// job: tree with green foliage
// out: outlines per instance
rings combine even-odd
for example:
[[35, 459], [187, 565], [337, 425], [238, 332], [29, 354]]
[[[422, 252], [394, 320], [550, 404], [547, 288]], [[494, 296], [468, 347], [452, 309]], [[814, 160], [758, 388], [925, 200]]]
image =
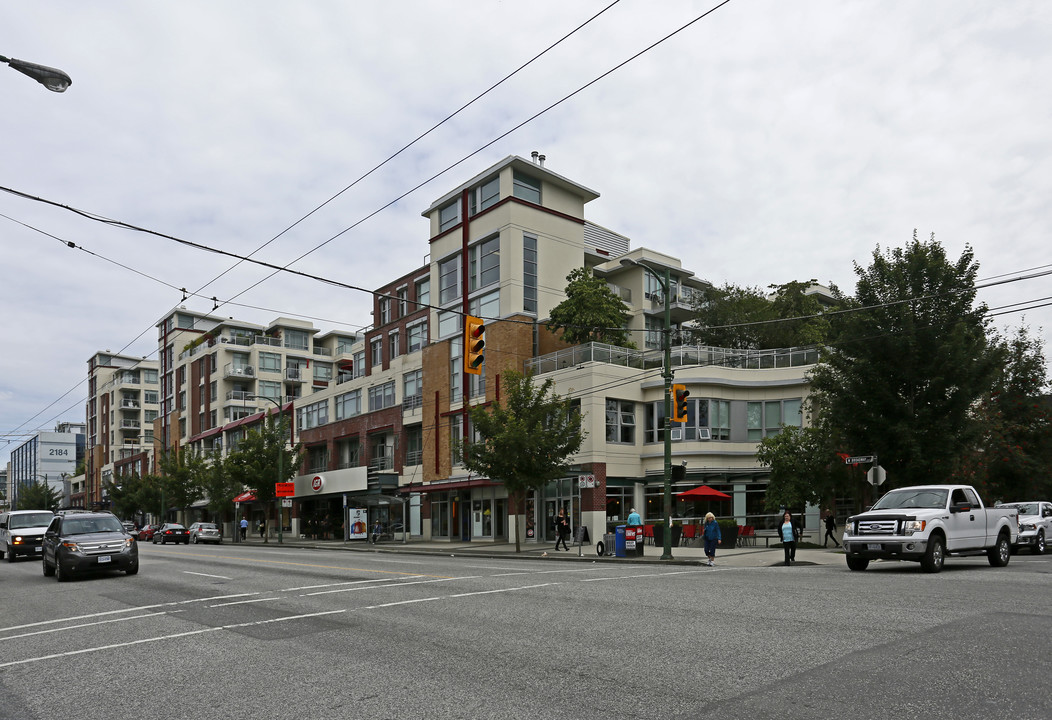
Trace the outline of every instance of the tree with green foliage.
[[823, 316], [824, 308], [815, 296], [805, 292], [818, 281], [812, 280], [804, 282], [797, 281], [771, 286], [771, 294], [756, 288], [741, 287], [732, 284], [695, 290], [692, 309], [695, 322], [688, 333], [690, 341], [697, 344], [740, 350], [767, 349], [816, 345], [826, 341], [829, 331], [829, 321]]
[[968, 454], [961, 470], [962, 478], [981, 489], [986, 498], [1003, 501], [1041, 499], [1052, 495], [1052, 477], [1047, 470], [1052, 464], [1052, 411], [1047, 394], [1049, 384], [1046, 361], [1040, 339], [1032, 337], [1027, 328], [1019, 328], [1013, 337], [997, 341], [1006, 360], [998, 373], [991, 392], [975, 407], [974, 414], [983, 429], [982, 439]]
[[297, 474], [302, 459], [303, 451], [301, 444], [289, 445], [290, 426], [289, 419], [285, 416], [268, 415], [265, 421], [248, 431], [235, 450], [229, 453], [224, 464], [227, 474], [238, 485], [252, 490], [264, 508], [274, 503], [275, 497], [275, 483], [286, 482]]
[[[551, 378], [537, 385], [531, 376], [509, 371], [502, 374], [503, 402], [471, 407], [469, 411], [470, 420], [479, 438], [474, 442], [464, 443], [459, 446], [465, 467], [477, 474], [503, 483], [517, 507], [516, 518], [520, 517], [528, 493], [543, 488], [548, 482], [565, 476], [568, 470], [567, 460], [580, 449], [585, 435], [580, 414], [570, 401], [554, 393]], [[521, 552], [522, 528], [516, 525], [516, 552]]]
[[757, 458], [760, 463], [771, 468], [768, 485], [765, 494], [766, 510], [775, 511], [783, 507], [799, 509], [809, 505], [828, 505], [838, 497], [853, 495], [860, 477], [849, 468], [838, 453], [836, 434], [824, 418], [819, 418], [816, 425], [800, 427], [786, 426], [777, 434], [764, 438], [758, 446]]
[[118, 517], [125, 518], [135, 517], [160, 505], [160, 492], [157, 486], [158, 479], [148, 476], [144, 478], [137, 474], [118, 476], [103, 482], [105, 494], [111, 502], [112, 510]]
[[972, 412], [975, 403], [990, 392], [1004, 354], [987, 340], [986, 305], [975, 303], [978, 266], [969, 247], [953, 262], [934, 238], [922, 243], [915, 235], [907, 246], [883, 252], [878, 247], [868, 268], [854, 264], [858, 280], [854, 299], [857, 311], [831, 317], [832, 347], [812, 374], [812, 394], [830, 427], [836, 427], [848, 454], [876, 454], [887, 473], [887, 488], [949, 480], [957, 470], [965, 451], [981, 437], [981, 424]]
[[205, 455], [205, 467], [202, 472], [201, 477], [202, 488], [208, 500], [207, 507], [213, 519], [219, 523], [229, 514], [233, 518], [234, 509], [233, 498], [243, 492], [244, 486], [229, 473], [227, 465], [220, 451], [215, 450]]
[[202, 456], [188, 448], [164, 451], [158, 458], [158, 467], [161, 472], [160, 485], [164, 495], [165, 506], [185, 510], [204, 497], [203, 477], [207, 469], [206, 462]]
[[62, 496], [60, 492], [52, 488], [48, 483], [35, 478], [31, 483], [19, 487], [18, 494], [17, 509], [24, 510], [44, 510], [57, 511], [62, 500]]
[[563, 340], [572, 344], [580, 344], [590, 342], [600, 342], [627, 348], [636, 348], [635, 344], [629, 340], [629, 332], [625, 327], [629, 319], [628, 307], [610, 288], [606, 281], [593, 275], [589, 268], [576, 268], [567, 275], [566, 298], [551, 311], [546, 327], [552, 332], [563, 330]]

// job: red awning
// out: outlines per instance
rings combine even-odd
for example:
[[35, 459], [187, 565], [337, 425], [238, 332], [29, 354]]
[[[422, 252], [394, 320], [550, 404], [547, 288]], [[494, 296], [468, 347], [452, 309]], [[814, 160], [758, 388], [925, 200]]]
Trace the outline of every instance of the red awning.
[[257, 500], [255, 493], [252, 491], [246, 491], [237, 496], [233, 498], [233, 502], [237, 503], [244, 502], [252, 502]]

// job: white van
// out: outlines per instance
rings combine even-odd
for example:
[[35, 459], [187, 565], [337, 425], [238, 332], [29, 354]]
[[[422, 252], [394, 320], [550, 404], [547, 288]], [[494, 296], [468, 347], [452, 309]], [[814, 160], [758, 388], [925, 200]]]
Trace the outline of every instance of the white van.
[[14, 562], [18, 555], [41, 557], [41, 548], [43, 535], [54, 516], [53, 512], [46, 510], [13, 510], [0, 513], [0, 558], [6, 557], [9, 562]]

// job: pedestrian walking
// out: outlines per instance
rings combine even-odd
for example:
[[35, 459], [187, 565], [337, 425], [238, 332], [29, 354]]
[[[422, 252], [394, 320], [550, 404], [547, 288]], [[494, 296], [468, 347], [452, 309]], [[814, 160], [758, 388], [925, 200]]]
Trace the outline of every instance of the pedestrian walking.
[[265, 531], [265, 520], [261, 519], [258, 525], [258, 530], [260, 539], [264, 539]]
[[795, 560], [797, 541], [800, 536], [800, 529], [793, 520], [790, 512], [786, 510], [783, 517], [783, 521], [780, 527], [780, 534], [783, 542], [784, 560], [784, 564], [789, 567]]
[[643, 524], [641, 516], [638, 513], [635, 508], [632, 508], [629, 515], [627, 519], [627, 525], [632, 526], [639, 526]]
[[555, 550], [559, 550], [559, 544], [562, 543], [563, 549], [569, 551], [566, 541], [567, 536], [571, 533], [568, 519], [566, 516], [565, 508], [559, 510], [559, 514], [556, 518], [555, 523], [556, 537], [557, 535]]
[[704, 552], [708, 559], [707, 566], [713, 566], [716, 553], [716, 546], [722, 543], [722, 536], [720, 527], [713, 514], [710, 512], [705, 515], [703, 529]]
[[827, 547], [828, 540], [833, 540], [835, 547], [839, 548], [840, 544], [836, 538], [835, 532], [836, 534], [837, 527], [834, 514], [828, 509], [825, 519], [826, 532], [822, 547]]
[[246, 540], [248, 525], [248, 521], [246, 516], [243, 516], [240, 522], [240, 538], [242, 542]]

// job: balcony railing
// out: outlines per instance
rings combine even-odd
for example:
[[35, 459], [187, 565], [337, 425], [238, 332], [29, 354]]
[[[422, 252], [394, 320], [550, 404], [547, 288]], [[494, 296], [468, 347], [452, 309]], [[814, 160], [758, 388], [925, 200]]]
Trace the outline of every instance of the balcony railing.
[[[671, 364], [675, 367], [679, 366], [720, 367], [750, 369], [771, 369], [808, 366], [818, 363], [818, 349], [814, 346], [756, 350], [740, 350], [703, 346], [678, 346], [671, 349]], [[586, 343], [525, 361], [526, 370], [538, 375], [580, 365], [587, 362], [600, 362], [638, 369], [661, 369], [663, 362], [663, 353], [659, 350], [633, 350], [602, 343]]]
[[243, 378], [251, 378], [255, 377], [255, 367], [248, 365], [235, 365], [229, 362], [224, 368], [224, 377]]
[[254, 338], [254, 343], [276, 347], [281, 347], [282, 344], [280, 338], [276, 338], [263, 335], [256, 335]]
[[423, 450], [406, 451], [405, 464], [408, 466], [413, 466], [422, 465]]
[[247, 391], [233, 390], [226, 393], [226, 400], [231, 401], [246, 401], [255, 396], [255, 393]]
[[295, 382], [302, 382], [303, 380], [302, 375], [304, 374], [301, 368], [286, 368], [285, 373], [285, 380]]
[[412, 395], [403, 397], [402, 407], [403, 411], [413, 410], [422, 406], [423, 395]]
[[327, 356], [332, 356], [333, 352], [329, 349], [324, 347], [319, 346], [315, 346], [312, 351], [314, 355]]
[[119, 408], [134, 409], [138, 409], [142, 406], [138, 400], [126, 399], [121, 399]]
[[371, 458], [368, 467], [369, 471], [376, 471], [389, 470], [393, 468], [393, 458], [389, 457]]
[[140, 429], [141, 425], [140, 421], [136, 420], [122, 420], [120, 423], [120, 429], [133, 429], [137, 430]]

